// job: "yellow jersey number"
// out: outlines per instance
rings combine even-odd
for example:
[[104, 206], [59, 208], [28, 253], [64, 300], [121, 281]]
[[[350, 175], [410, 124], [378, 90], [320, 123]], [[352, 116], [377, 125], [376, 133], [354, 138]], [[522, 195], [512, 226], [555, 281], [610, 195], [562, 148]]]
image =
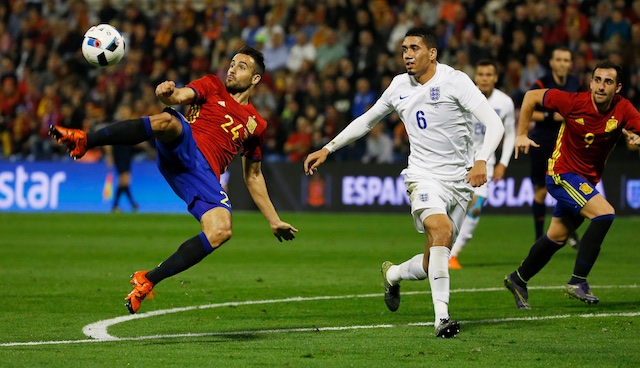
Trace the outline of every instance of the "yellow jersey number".
[[[242, 127], [241, 123], [234, 126], [234, 121], [232, 117], [228, 114], [224, 116], [227, 120], [228, 121], [222, 124], [221, 123], [221, 127], [225, 132], [230, 133], [232, 133], [232, 139], [236, 141], [239, 137], [239, 132], [238, 132]], [[232, 128], [229, 127], [233, 126]]]

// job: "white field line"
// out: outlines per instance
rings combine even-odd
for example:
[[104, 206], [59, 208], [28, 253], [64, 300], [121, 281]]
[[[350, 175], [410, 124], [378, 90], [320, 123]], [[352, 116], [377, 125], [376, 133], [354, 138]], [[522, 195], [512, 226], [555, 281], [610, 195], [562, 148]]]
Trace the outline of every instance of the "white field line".
[[[373, 325], [301, 328], [238, 331], [202, 333], [194, 334], [190, 333], [117, 338], [107, 333], [108, 327], [131, 320], [187, 311], [233, 306], [253, 305], [310, 301], [380, 297], [379, 293], [374, 294], [368, 294], [333, 296], [299, 297], [280, 299], [221, 303], [168, 309], [118, 317], [93, 323], [85, 326], [82, 332], [91, 339], [73, 340], [19, 342], [0, 343], [0, 347], [23, 346], [53, 345], [123, 341], [136, 341], [156, 339], [245, 335], [250, 334], [263, 334], [305, 332], [334, 331], [387, 328], [414, 326], [432, 326], [433, 322], [421, 322], [405, 324], [383, 324]], [[630, 313], [609, 313], [524, 317], [461, 321], [465, 324], [501, 323], [505, 322], [576, 318], [633, 317], [640, 316], [640, 312], [632, 312]], [[484, 288], [480, 289], [457, 289], [450, 291], [454, 293], [488, 292], [497, 291], [503, 291], [505, 288]], [[629, 288], [638, 288], [638, 285], [607, 285], [593, 287], [600, 289]], [[563, 286], [539, 286], [537, 287], [529, 287], [529, 290], [563, 289]], [[406, 295], [430, 294], [430, 291], [415, 291], [402, 293]]]

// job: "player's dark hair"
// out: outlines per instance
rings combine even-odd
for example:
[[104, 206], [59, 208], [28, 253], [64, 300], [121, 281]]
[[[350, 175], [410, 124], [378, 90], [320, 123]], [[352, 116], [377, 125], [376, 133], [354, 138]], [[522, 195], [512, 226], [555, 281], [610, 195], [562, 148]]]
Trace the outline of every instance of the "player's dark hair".
[[493, 66], [494, 69], [497, 74], [498, 72], [498, 65], [494, 60], [488, 59], [481, 59], [476, 63], [476, 67], [487, 66]]
[[255, 63], [254, 64], [254, 73], [258, 74], [261, 76], [264, 74], [265, 70], [264, 58], [263, 53], [247, 45], [243, 45], [236, 53], [241, 54], [247, 55], [253, 58]]
[[439, 44], [437, 35], [433, 29], [425, 26], [416, 27], [409, 29], [405, 35], [405, 37], [413, 36], [422, 37], [423, 41], [428, 48], [438, 48], [438, 44]]
[[597, 69], [615, 69], [616, 71], [616, 84], [617, 84], [621, 83], [622, 77], [622, 67], [610, 61], [606, 60], [598, 63], [593, 70], [592, 77], [593, 75]]
[[557, 51], [567, 52], [570, 54], [572, 61], [573, 59], [573, 52], [568, 47], [564, 46], [557, 46], [553, 48], [551, 54], [551, 58], [553, 58], [554, 53]]

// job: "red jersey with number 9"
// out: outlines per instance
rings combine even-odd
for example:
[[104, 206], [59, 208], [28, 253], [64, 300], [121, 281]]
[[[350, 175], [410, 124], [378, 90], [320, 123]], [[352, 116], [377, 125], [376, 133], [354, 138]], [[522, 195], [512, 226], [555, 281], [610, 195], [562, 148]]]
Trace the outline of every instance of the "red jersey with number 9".
[[571, 93], [555, 89], [549, 89], [545, 94], [543, 101], [544, 107], [559, 112], [565, 119], [561, 126], [556, 142], [555, 148], [548, 165], [548, 175], [561, 174], [569, 172], [579, 174], [594, 184], [600, 181], [607, 158], [622, 134], [622, 128], [638, 133], [640, 129], [640, 114], [628, 100], [616, 94], [613, 99], [610, 109], [604, 114], [597, 111], [591, 99], [591, 91]]
[[186, 85], [196, 92], [196, 100], [190, 107], [186, 117], [191, 126], [193, 136], [198, 147], [215, 173], [219, 177], [238, 152], [242, 151], [243, 155], [255, 161], [260, 161], [262, 157], [262, 145], [267, 123], [258, 113], [252, 104], [242, 105], [235, 101], [219, 78], [214, 75], [207, 75]]

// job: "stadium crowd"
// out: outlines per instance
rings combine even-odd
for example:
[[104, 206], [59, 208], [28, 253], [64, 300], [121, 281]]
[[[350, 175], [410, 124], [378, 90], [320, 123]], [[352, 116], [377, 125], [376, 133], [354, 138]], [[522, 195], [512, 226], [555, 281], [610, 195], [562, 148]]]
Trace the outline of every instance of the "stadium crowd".
[[[497, 87], [511, 95], [517, 106], [534, 81], [548, 71], [549, 52], [557, 45], [567, 46], [573, 53], [573, 71], [587, 86], [592, 67], [598, 60], [608, 59], [624, 67], [623, 96], [640, 106], [640, 0], [630, 1], [565, 0], [479, 0], [336, 0], [318, 1], [294, 0], [192, 1], [94, 0], [0, 0], [0, 160], [47, 160], [67, 158], [65, 151], [46, 135], [50, 124], [92, 130], [104, 123], [128, 117], [115, 116], [123, 105], [134, 116], [152, 115], [164, 108], [154, 94], [155, 86], [165, 80], [175, 80], [178, 87], [209, 72], [223, 79], [232, 53], [246, 43], [264, 52], [267, 72], [251, 101], [270, 124], [265, 143], [266, 161], [300, 162], [306, 154], [323, 146], [351, 121], [368, 109], [396, 74], [404, 71], [399, 43], [409, 28], [423, 23], [436, 29], [440, 40], [439, 60], [473, 76], [475, 62], [488, 58], [498, 61], [500, 77]], [[406, 163], [408, 144], [402, 123], [393, 113], [371, 135], [332, 155], [333, 160], [361, 160], [374, 163]], [[118, 28], [126, 39], [127, 55], [117, 66], [101, 69], [90, 66], [83, 58], [80, 48], [85, 30], [98, 23], [109, 23]], [[102, 153], [96, 150], [85, 160], [100, 160]]]

